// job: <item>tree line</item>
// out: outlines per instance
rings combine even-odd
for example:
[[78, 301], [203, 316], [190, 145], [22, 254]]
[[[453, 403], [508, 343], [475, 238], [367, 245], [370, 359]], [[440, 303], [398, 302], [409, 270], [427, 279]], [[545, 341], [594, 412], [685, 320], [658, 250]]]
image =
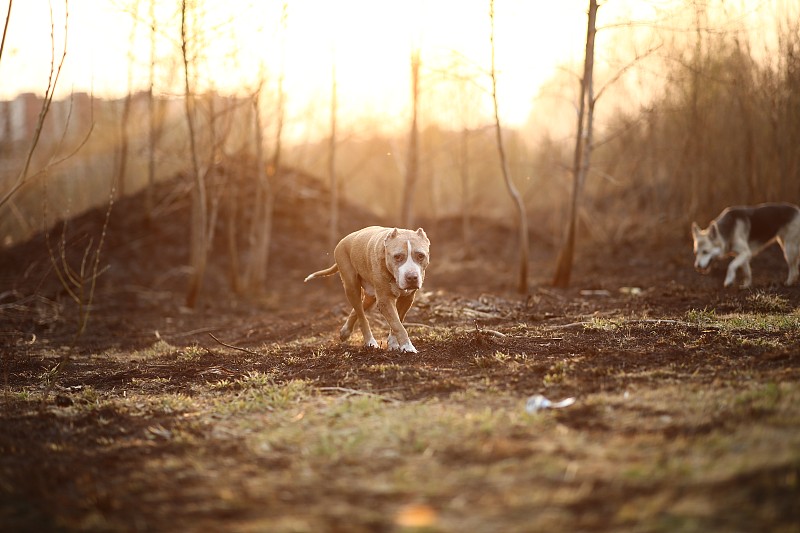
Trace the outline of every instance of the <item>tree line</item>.
[[[281, 65], [264, 65], [255, 85], [230, 98], [203, 94], [198, 88], [206, 50], [213, 39], [201, 25], [203, 2], [180, 2], [180, 34], [172, 36], [180, 67], [181, 94], [171, 96], [183, 109], [179, 111], [157, 95], [155, 45], [150, 51], [151, 76], [144, 94], [129, 86], [129, 96], [108, 116], [96, 116], [85, 138], [42, 152], [40, 135], [67, 48], [54, 40], [51, 78], [40, 113], [41, 121], [13, 175], [1, 176], [0, 227], [9, 228], [34, 203], [41, 203], [42, 178], [73, 172], [80, 163], [81, 175], [92, 175], [90, 154], [99, 133], [105, 141], [107, 158], [96, 179], [85, 178], [96, 200], [132, 192], [133, 181], [151, 192], [159, 179], [180, 175], [183, 193], [192, 203], [191, 272], [186, 303], [195, 306], [202, 292], [203, 271], [214, 239], [227, 240], [233, 271], [230, 284], [239, 293], [259, 292], [266, 287], [275, 189], [286, 179], [279, 169], [289, 166], [315, 174], [330, 185], [330, 241], [337, 240], [338, 208], [344, 200], [371, 204], [386, 221], [412, 226], [418, 213], [459, 217], [466, 251], [475, 235], [476, 215], [500, 217], [519, 230], [519, 291], [527, 292], [528, 245], [544, 239], [561, 253], [553, 259], [553, 284], [568, 286], [570, 265], [583, 242], [619, 240], [638, 231], [687, 226], [692, 219], [705, 221], [726, 205], [800, 199], [800, 26], [791, 9], [773, 16], [775, 45], [766, 56], [757, 34], [712, 24], [710, 12], [716, 3], [687, 1], [678, 10], [689, 21], [678, 29], [650, 23], [647, 43], [633, 43], [627, 62], [597, 65], [594, 40], [636, 29], [637, 22], [602, 26], [602, 12], [609, 3], [590, 0], [583, 23], [586, 47], [581, 66], [555, 73], [550, 88], [566, 110], [567, 134], [506, 128], [500, 121], [498, 93], [494, 65], [479, 65], [454, 53], [450, 65], [428, 65], [423, 51], [411, 49], [408, 133], [394, 135], [370, 131], [369, 124], [348, 127], [338, 115], [336, 67], [332, 61], [327, 137], [317, 141], [288, 145], [283, 137], [286, 118]], [[153, 37], [163, 32], [150, 1], [141, 0], [123, 5]], [[649, 75], [649, 95], [626, 107], [626, 88]], [[255, 209], [245, 213], [237, 183], [255, 184]], [[486, 46], [494, 52], [494, 1], [488, 2]], [[285, 2], [276, 35], [290, 23], [290, 3]], [[245, 241], [216, 233], [222, 219]], [[145, 209], [155, 215], [162, 199], [148, 195]], [[439, 123], [434, 112], [446, 103], [451, 119]], [[546, 118], [547, 93], [533, 112]], [[5, 24], [13, 24], [11, 0]]]

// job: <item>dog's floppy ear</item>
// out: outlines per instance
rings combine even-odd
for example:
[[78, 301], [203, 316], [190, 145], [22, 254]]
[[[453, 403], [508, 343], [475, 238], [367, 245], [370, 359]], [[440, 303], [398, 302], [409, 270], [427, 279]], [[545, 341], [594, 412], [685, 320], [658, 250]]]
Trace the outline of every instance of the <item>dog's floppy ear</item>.
[[416, 232], [419, 236], [430, 242], [423, 228], [421, 227], [417, 229]]

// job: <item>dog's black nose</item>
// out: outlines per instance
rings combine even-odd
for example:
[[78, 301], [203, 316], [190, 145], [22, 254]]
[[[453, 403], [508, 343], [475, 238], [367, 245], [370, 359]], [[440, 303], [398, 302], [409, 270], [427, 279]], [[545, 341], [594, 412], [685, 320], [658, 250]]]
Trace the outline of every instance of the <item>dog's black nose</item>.
[[413, 286], [418, 286], [419, 281], [419, 277], [418, 273], [414, 272], [408, 272], [405, 277], [407, 282], [407, 283]]

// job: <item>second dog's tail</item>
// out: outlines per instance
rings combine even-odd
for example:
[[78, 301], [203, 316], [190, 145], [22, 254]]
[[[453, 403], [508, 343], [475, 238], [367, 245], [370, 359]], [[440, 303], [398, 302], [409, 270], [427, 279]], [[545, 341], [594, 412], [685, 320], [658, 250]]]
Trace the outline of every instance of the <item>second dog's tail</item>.
[[307, 282], [313, 279], [320, 277], [324, 277], [329, 276], [335, 274], [339, 271], [338, 265], [335, 264], [330, 267], [326, 269], [312, 273], [304, 279], [304, 282]]

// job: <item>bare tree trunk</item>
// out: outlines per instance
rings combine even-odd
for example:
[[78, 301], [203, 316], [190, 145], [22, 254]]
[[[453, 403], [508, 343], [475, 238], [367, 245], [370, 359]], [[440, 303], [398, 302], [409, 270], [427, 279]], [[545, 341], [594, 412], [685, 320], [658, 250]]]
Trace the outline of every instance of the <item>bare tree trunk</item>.
[[491, 71], [492, 93], [495, 123], [496, 138], [502, 171], [506, 187], [516, 208], [518, 217], [520, 260], [517, 290], [523, 294], [527, 293], [528, 287], [529, 242], [527, 216], [523, 200], [512, 180], [505, 150], [499, 113], [498, 105], [495, 60], [494, 9], [494, 0], [490, 0], [490, 8], [491, 30], [490, 38], [491, 48]]
[[411, 57], [412, 91], [412, 119], [409, 142], [408, 161], [406, 171], [406, 177], [401, 212], [401, 222], [403, 227], [411, 228], [413, 221], [413, 210], [414, 196], [418, 179], [419, 167], [418, 122], [419, 85], [420, 54], [419, 50], [413, 50]]
[[128, 126], [132, 103], [133, 93], [133, 68], [135, 44], [135, 40], [139, 17], [139, 3], [137, 0], [133, 6], [133, 23], [129, 39], [128, 67], [127, 78], [127, 93], [124, 99], [120, 121], [118, 158], [117, 165], [116, 186], [119, 197], [125, 196], [126, 192], [126, 176], [129, 146], [129, 133]]
[[460, 136], [459, 163], [459, 167], [461, 186], [461, 207], [463, 250], [464, 258], [472, 258], [472, 236], [470, 214], [471, 203], [470, 200], [469, 175], [469, 131], [467, 127], [463, 127]]
[[277, 122], [276, 122], [275, 145], [271, 165], [270, 175], [275, 177], [278, 173], [280, 163], [281, 165], [282, 147], [282, 135], [285, 111], [285, 97], [283, 87], [284, 76], [282, 72], [278, 80], [278, 97], [276, 113]]
[[[238, 195], [239, 187], [232, 186], [226, 188], [225, 195], [227, 216], [227, 239], [229, 258], [230, 263], [229, 270], [229, 280], [231, 287], [235, 294], [240, 295], [245, 289], [242, 278], [240, 268], [238, 241], [239, 232], [238, 229], [238, 214], [239, 208]], [[238, 184], [243, 182], [242, 178], [244, 173], [240, 164], [234, 162], [232, 170], [234, 183]]]
[[581, 192], [589, 168], [592, 142], [594, 100], [593, 87], [593, 65], [594, 45], [596, 30], [596, 17], [598, 6], [596, 0], [590, 0], [589, 5], [584, 70], [581, 85], [577, 130], [573, 162], [573, 185], [568, 226], [564, 245], [560, 253], [553, 281], [554, 286], [563, 288], [569, 286], [574, 256], [576, 234], [577, 214]]
[[150, 0], [149, 9], [149, 17], [151, 25], [150, 32], [150, 57], [148, 91], [148, 180], [145, 195], [145, 200], [146, 220], [149, 225], [153, 222], [155, 172], [156, 127], [156, 116], [154, 90], [155, 78], [156, 46], [156, 30], [155, 7], [155, 0]]
[[330, 187], [330, 215], [329, 238], [329, 249], [333, 249], [337, 242], [338, 238], [339, 213], [338, 206], [338, 182], [336, 174], [336, 143], [337, 121], [337, 87], [336, 64], [334, 59], [332, 71], [330, 122], [330, 131], [328, 168]]
[[[272, 170], [267, 168], [263, 146], [263, 134], [260, 113], [260, 87], [253, 100], [255, 153], [256, 157], [257, 188], [255, 212], [253, 220], [253, 227], [254, 243], [248, 267], [247, 285], [252, 291], [261, 292], [265, 289], [269, 257], [269, 250], [271, 242], [272, 221], [274, 206], [274, 196], [271, 181]], [[276, 155], [273, 161], [278, 161]]]
[[[285, 97], [283, 88], [284, 76], [283, 64], [278, 80], [278, 95], [277, 108], [275, 112], [276, 120], [275, 147], [271, 161], [268, 165], [264, 152], [264, 140], [261, 109], [261, 98], [265, 82], [265, 76], [262, 69], [259, 85], [253, 97], [252, 103], [256, 169], [256, 192], [254, 212], [249, 232], [250, 256], [246, 266], [243, 287], [255, 293], [263, 293], [266, 288], [271, 244], [275, 198], [275, 179], [279, 176], [282, 151], [282, 135], [285, 110]], [[286, 27], [288, 10], [287, 3], [283, 2], [281, 24], [284, 31]]]
[[181, 1], [181, 47], [184, 72], [184, 99], [190, 145], [190, 152], [194, 186], [192, 192], [192, 200], [190, 238], [190, 263], [191, 271], [185, 304], [192, 309], [196, 306], [201, 292], [207, 264], [208, 251], [207, 240], [207, 220], [208, 216], [207, 195], [204, 175], [200, 171], [196, 142], [194, 122], [194, 101], [190, 83], [189, 60], [188, 49], [187, 4], [186, 0]]
[[744, 148], [743, 152], [745, 180], [747, 184], [747, 203], [754, 203], [765, 200], [763, 193], [765, 189], [769, 192], [769, 184], [762, 188], [760, 184], [755, 143], [755, 129], [752, 108], [753, 92], [751, 78], [749, 72], [751, 72], [752, 58], [749, 45], [743, 46], [738, 36], [733, 38], [737, 48], [737, 66], [740, 70], [736, 75], [737, 82], [732, 89], [739, 108], [744, 138]]

